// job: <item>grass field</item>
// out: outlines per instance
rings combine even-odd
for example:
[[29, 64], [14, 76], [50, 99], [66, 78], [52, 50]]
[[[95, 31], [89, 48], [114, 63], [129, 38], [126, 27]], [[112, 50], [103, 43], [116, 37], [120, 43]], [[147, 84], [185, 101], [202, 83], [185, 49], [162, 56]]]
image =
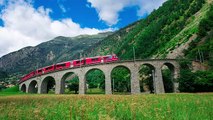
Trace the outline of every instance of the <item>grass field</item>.
[[171, 94], [149, 95], [82, 95], [40, 95], [32, 94], [10, 95], [0, 96], [0, 120], [64, 120], [68, 119], [85, 120], [108, 120], [112, 119], [117, 120], [167, 120], [213, 120], [213, 93], [209, 93], [207, 94]]
[[8, 95], [14, 96], [12, 95], [17, 95], [26, 94], [24, 93], [19, 91], [19, 87], [17, 86], [13, 86], [15, 87], [8, 88], [1, 91], [0, 92], [0, 97], [5, 96], [10, 96]]

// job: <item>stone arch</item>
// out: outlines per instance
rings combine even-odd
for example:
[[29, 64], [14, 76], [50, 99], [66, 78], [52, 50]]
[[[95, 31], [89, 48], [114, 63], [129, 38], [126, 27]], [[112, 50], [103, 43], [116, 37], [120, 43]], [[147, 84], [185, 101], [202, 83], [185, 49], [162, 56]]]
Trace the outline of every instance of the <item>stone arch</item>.
[[[78, 77], [78, 79], [80, 78], [77, 76], [78, 75], [73, 72], [68, 72], [64, 74], [61, 80], [61, 92], [60, 93], [64, 94], [65, 92], [66, 85], [66, 81], [68, 78], [73, 79], [74, 77]], [[79, 82], [79, 80], [77, 81]]]
[[173, 64], [169, 62], [164, 62], [166, 63], [163, 63], [162, 67], [161, 65], [162, 77], [163, 79], [165, 92], [174, 92], [175, 90], [174, 88], [175, 84], [175, 80], [174, 82], [175, 76], [174, 77], [175, 73], [175, 68], [174, 64]]
[[114, 66], [111, 71], [112, 72], [115, 68], [122, 67], [126, 68], [127, 69], [131, 72], [130, 68], [128, 66], [122, 65], [116, 65], [118, 66]]
[[143, 66], [144, 65], [149, 67], [153, 69], [154, 71], [155, 69], [155, 65], [148, 63], [144, 63], [140, 65]]
[[155, 66], [149, 63], [144, 63], [142, 64], [141, 64], [139, 68], [140, 84], [140, 88], [141, 92], [146, 93], [155, 93], [155, 91], [154, 78], [156, 69]]
[[56, 93], [55, 89], [56, 83], [55, 79], [51, 76], [48, 76], [44, 78], [41, 83], [41, 93], [45, 94], [49, 92], [50, 89], [53, 89], [55, 92]]
[[[91, 68], [93, 69], [88, 69], [90, 70], [86, 71], [84, 78], [86, 83], [86, 94], [88, 92], [90, 85], [87, 83], [89, 82], [87, 78], [89, 74], [93, 71], [96, 72], [94, 71], [98, 71], [101, 73], [96, 76], [95, 77], [98, 77], [99, 79], [99, 81], [95, 81], [98, 83], [99, 82], [98, 86], [97, 84], [93, 86], [98, 88], [101, 90], [96, 92], [94, 93], [97, 94], [102, 94], [102, 92], [105, 92], [105, 87], [106, 76], [103, 70], [99, 68]], [[101, 91], [102, 88], [103, 90], [104, 88], [104, 91]], [[92, 76], [92, 78], [93, 80], [94, 78], [93, 79], [94, 76]], [[89, 91], [92, 93], [94, 92]], [[96, 80], [98, 78], [95, 79]]]
[[21, 85], [21, 90], [22, 92], [26, 92], [26, 85], [24, 84]]
[[38, 91], [38, 84], [36, 80], [34, 80], [30, 82], [28, 89], [28, 93], [37, 93]]
[[164, 63], [163, 64], [161, 67], [161, 69], [164, 65], [168, 67], [172, 72], [174, 75], [175, 69], [175, 65], [169, 62], [166, 62]]
[[129, 74], [129, 77], [127, 74], [126, 78], [125, 77], [126, 81], [126, 84], [124, 81], [126, 88], [126, 90], [123, 90], [127, 93], [130, 93], [131, 91], [131, 81], [132, 73], [131, 69], [127, 66], [123, 65], [118, 65], [114, 67], [113, 67], [110, 74], [111, 81], [111, 85], [113, 94], [116, 92], [120, 92], [120, 91], [116, 89], [116, 85], [118, 84], [119, 86], [119, 81], [115, 79], [117, 78], [112, 78], [114, 77], [113, 74], [115, 73], [113, 73], [115, 69], [119, 68], [123, 68], [127, 70], [126, 72], [129, 72], [126, 74], [130, 73]]

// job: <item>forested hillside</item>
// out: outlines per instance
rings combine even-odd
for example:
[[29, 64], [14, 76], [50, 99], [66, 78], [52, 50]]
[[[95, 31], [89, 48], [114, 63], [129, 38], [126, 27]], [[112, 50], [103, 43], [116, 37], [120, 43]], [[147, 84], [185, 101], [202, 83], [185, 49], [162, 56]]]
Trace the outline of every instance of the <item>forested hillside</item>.
[[207, 13], [205, 18], [201, 20], [200, 24], [199, 25], [198, 36], [195, 40], [191, 42], [189, 48], [186, 50], [184, 52], [187, 58], [188, 58], [199, 61], [209, 67], [209, 69], [212, 69], [213, 71], [213, 5], [211, 5], [211, 7], [209, 11]]
[[[196, 35], [199, 31], [198, 29], [200, 21], [206, 16], [206, 12], [209, 10], [211, 1], [199, 0], [169, 0], [163, 4], [158, 10], [154, 10], [146, 19], [143, 19], [118, 31], [114, 34], [108, 37], [104, 40], [97, 44], [98, 45], [89, 51], [86, 55], [91, 56], [102, 54], [116, 53], [121, 59], [133, 59], [133, 47], [135, 48], [136, 54], [136, 59], [155, 58], [166, 58], [168, 54], [180, 46], [185, 44], [187, 41], [196, 39]], [[182, 55], [174, 55], [167, 58], [176, 58]]]
[[[112, 53], [116, 53], [121, 60], [129, 60], [133, 59], [134, 49], [135, 49], [136, 60], [137, 59], [170, 58], [171, 59], [185, 59], [182, 61], [180, 61], [181, 67], [181, 72], [180, 77], [178, 80], [180, 84], [179, 90], [182, 92], [204, 92], [213, 91], [213, 71], [212, 73], [213, 65], [213, 28], [212, 30], [213, 22], [213, 0], [167, 0], [159, 9], [155, 10], [146, 18], [138, 21], [116, 32], [112, 35], [106, 38], [102, 41], [96, 44], [96, 47], [89, 50], [86, 54], [88, 56], [103, 55]], [[171, 74], [168, 69], [162, 70], [164, 82], [165, 91], [172, 92], [172, 85]], [[129, 73], [122, 69], [116, 76], [121, 78], [115, 78], [115, 83], [123, 86], [127, 85], [129, 88], [128, 84], [123, 81], [119, 83], [120, 80], [125, 80]], [[140, 81], [142, 85], [143, 83], [149, 86], [149, 90], [152, 92], [153, 88], [152, 77], [150, 76]], [[148, 68], [144, 68], [140, 70], [141, 77], [142, 75], [149, 76], [153, 72]], [[193, 68], [192, 61], [195, 61], [197, 69], [195, 71]], [[144, 87], [141, 86], [142, 92]], [[208, 70], [206, 71], [198, 71], [200, 70]], [[200, 69], [201, 67], [206, 69]]]
[[204, 71], [200, 69], [201, 70], [196, 71], [192, 70], [192, 64], [188, 61], [186, 60], [180, 64], [182, 68], [181, 71], [181, 75], [179, 79], [181, 85], [179, 89], [182, 91], [187, 92], [206, 92], [213, 91], [213, 6], [212, 4], [210, 9], [207, 13], [205, 18], [201, 20], [200, 24], [199, 25], [198, 36], [195, 40], [191, 42], [188, 49], [184, 51], [186, 58], [192, 59], [198, 61], [202, 67], [203, 66], [207, 67], [207, 70]]

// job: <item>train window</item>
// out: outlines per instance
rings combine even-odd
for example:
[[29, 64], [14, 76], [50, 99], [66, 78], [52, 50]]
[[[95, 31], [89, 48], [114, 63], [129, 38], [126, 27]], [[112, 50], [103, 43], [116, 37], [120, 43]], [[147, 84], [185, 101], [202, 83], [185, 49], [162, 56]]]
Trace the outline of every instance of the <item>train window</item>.
[[38, 70], [38, 72], [42, 72], [42, 70]]
[[92, 61], [98, 61], [98, 58], [93, 58]]
[[60, 64], [55, 66], [59, 67], [65, 67], [67, 65], [65, 64]]
[[46, 70], [48, 70], [52, 68], [52, 65], [51, 67], [47, 67]]
[[80, 62], [81, 61], [76, 61], [76, 64], [79, 64]]

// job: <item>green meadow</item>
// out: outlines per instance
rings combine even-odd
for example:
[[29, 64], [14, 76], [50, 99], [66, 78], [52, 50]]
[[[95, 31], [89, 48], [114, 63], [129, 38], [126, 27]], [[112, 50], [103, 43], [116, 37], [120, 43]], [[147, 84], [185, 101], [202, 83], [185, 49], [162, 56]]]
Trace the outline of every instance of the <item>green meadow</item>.
[[18, 93], [14, 95], [10, 94], [7, 92], [0, 92], [0, 120], [213, 120], [213, 93], [193, 94], [186, 93], [174, 94], [160, 94], [158, 95], [154, 94], [132, 95], [59, 95], [49, 94], [45, 95], [33, 94], [24, 94]]

